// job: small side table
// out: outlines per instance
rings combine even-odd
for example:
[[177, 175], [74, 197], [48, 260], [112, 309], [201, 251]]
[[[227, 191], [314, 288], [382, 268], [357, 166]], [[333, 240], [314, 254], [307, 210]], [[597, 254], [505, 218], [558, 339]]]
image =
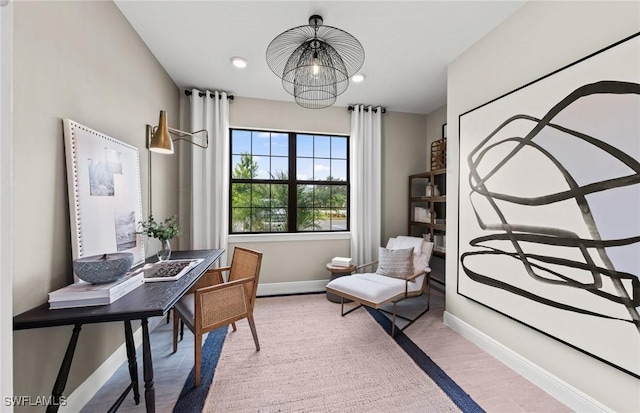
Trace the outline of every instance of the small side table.
[[[326, 265], [327, 270], [331, 273], [330, 281], [331, 281], [342, 276], [350, 275], [356, 270], [356, 266], [350, 265], [349, 267], [335, 266], [328, 262]], [[341, 297], [331, 293], [327, 292], [326, 295], [328, 300], [335, 303], [341, 303]], [[345, 299], [345, 302], [350, 302], [351, 300]]]

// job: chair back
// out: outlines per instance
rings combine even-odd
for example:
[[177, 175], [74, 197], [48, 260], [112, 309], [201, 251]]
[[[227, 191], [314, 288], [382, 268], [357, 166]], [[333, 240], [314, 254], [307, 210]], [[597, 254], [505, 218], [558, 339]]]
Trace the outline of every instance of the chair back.
[[424, 270], [428, 268], [430, 263], [434, 247], [434, 243], [429, 241], [423, 241], [422, 246], [421, 252], [419, 256], [414, 259], [414, 270]]
[[414, 280], [421, 286], [418, 289], [414, 288], [406, 292], [408, 297], [418, 296], [422, 294], [426, 288], [430, 286], [430, 269], [429, 265], [432, 255], [434, 247], [434, 243], [419, 237], [414, 237], [400, 236], [396, 238], [390, 238], [387, 244], [387, 248], [392, 249], [404, 248], [412, 246], [420, 245], [420, 254], [413, 254], [413, 260], [414, 274], [423, 272], [425, 273]]
[[245, 278], [253, 278], [252, 282], [248, 283], [249, 291], [250, 306], [252, 307], [255, 300], [259, 278], [262, 257], [263, 253], [258, 251], [240, 247], [235, 247], [230, 268], [228, 281], [233, 281]]
[[386, 248], [391, 249], [398, 249], [412, 247], [419, 248], [419, 253], [416, 253], [417, 249], [414, 252], [413, 266], [415, 272], [421, 272], [428, 269], [434, 247], [434, 243], [426, 240], [421, 237], [399, 236], [395, 237], [389, 238]]

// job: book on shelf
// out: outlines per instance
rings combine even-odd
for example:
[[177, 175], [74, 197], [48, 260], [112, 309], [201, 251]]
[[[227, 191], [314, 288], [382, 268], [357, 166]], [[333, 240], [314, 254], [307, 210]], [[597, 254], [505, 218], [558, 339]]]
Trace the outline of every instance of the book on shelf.
[[348, 267], [352, 265], [352, 259], [348, 257], [334, 257], [331, 262], [332, 266], [344, 267]]
[[429, 208], [418, 207], [414, 207], [414, 219], [412, 219], [416, 222], [429, 223], [431, 222], [432, 214]]
[[125, 274], [122, 278], [110, 283], [100, 284], [92, 284], [82, 281], [77, 282], [49, 293], [49, 300], [50, 308], [54, 309], [59, 308], [67, 308], [97, 305], [107, 305], [112, 303], [137, 288], [144, 283], [144, 277], [142, 272], [136, 271]]
[[441, 234], [437, 234], [435, 235], [434, 236], [434, 250], [441, 252], [446, 252], [446, 235]]
[[190, 271], [190, 270], [205, 260], [202, 259], [185, 259], [181, 260], [169, 260], [146, 264], [142, 269], [144, 276], [144, 282], [169, 281], [177, 280]]

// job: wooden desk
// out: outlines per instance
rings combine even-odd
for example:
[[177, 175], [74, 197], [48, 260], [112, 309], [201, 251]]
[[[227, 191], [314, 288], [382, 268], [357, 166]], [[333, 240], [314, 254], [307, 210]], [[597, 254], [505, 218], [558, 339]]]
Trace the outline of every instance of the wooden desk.
[[[48, 302], [18, 315], [13, 318], [13, 329], [18, 330], [58, 326], [73, 325], [73, 332], [52, 391], [54, 403], [47, 407], [47, 412], [57, 412], [59, 405], [59, 401], [66, 384], [79, 334], [83, 324], [119, 321], [124, 321], [125, 336], [131, 383], [109, 411], [116, 411], [130, 390], [133, 389], [135, 402], [139, 403], [136, 354], [131, 325], [131, 320], [142, 320], [143, 369], [145, 385], [145, 403], [147, 412], [155, 412], [155, 392], [153, 378], [153, 370], [148, 323], [148, 317], [164, 316], [173, 306], [194, 284], [209, 267], [221, 256], [224, 249], [210, 250], [174, 251], [171, 258], [176, 259], [203, 258], [203, 262], [176, 281], [167, 281], [146, 283], [126, 295], [110, 305], [50, 310]], [[148, 262], [156, 261], [150, 258]]]

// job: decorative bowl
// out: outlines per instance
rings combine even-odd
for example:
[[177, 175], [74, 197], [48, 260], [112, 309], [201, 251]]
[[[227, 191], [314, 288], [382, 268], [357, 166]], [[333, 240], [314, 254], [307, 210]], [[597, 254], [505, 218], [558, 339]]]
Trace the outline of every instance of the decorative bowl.
[[133, 253], [111, 253], [106, 254], [84, 257], [74, 260], [73, 265], [73, 269], [75, 273], [81, 280], [94, 284], [100, 284], [112, 282], [123, 276], [131, 267], [133, 263]]

